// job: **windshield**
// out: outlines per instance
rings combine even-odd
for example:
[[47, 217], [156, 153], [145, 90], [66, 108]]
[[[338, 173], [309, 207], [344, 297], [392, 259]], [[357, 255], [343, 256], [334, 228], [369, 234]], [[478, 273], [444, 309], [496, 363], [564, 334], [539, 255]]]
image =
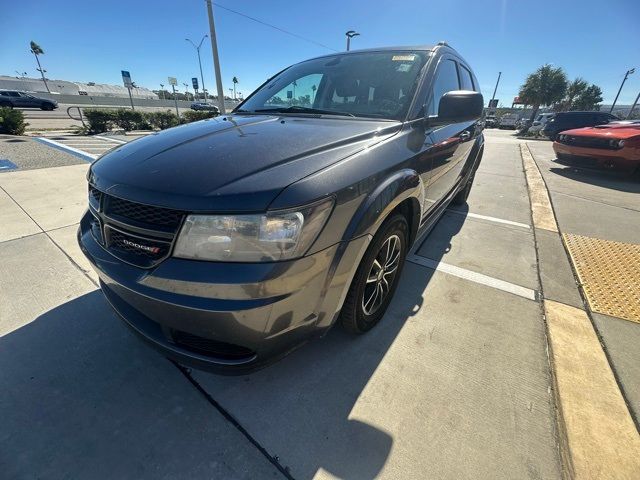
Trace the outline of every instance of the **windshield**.
[[427, 58], [426, 52], [397, 52], [367, 52], [333, 56], [307, 61], [290, 67], [253, 94], [237, 111], [241, 113], [271, 112], [286, 113], [316, 113], [326, 115], [339, 115], [381, 118], [400, 120], [405, 116], [412, 98], [420, 71]]

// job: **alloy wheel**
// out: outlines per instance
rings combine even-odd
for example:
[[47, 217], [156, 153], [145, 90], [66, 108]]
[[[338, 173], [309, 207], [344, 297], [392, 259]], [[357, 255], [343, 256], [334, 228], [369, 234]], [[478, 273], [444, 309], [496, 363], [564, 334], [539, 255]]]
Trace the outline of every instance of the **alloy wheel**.
[[382, 245], [372, 264], [367, 277], [362, 299], [362, 309], [366, 316], [372, 315], [380, 308], [389, 294], [393, 285], [399, 265], [402, 245], [399, 236], [394, 234], [388, 237]]

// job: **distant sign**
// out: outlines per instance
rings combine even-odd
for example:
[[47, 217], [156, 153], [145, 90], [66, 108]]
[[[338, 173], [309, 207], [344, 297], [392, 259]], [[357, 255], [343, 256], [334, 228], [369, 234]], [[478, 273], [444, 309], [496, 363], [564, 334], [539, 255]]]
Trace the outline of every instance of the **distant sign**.
[[292, 99], [293, 97], [293, 91], [289, 90], [288, 92], [287, 90], [287, 99]]
[[133, 88], [133, 83], [131, 79], [131, 76], [129, 71], [121, 71], [122, 79], [125, 87], [129, 88]]
[[197, 77], [193, 77], [192, 79], [192, 83], [194, 90], [198, 90], [199, 88], [198, 79]]
[[168, 77], [168, 83], [173, 86], [177, 86], [177, 78], [173, 77]]
[[499, 100], [497, 99], [492, 99], [494, 100], [490, 100], [489, 103], [488, 107], [489, 109], [493, 109], [497, 108]]
[[514, 105], [519, 104], [523, 104], [523, 102], [521, 101], [519, 96], [515, 96], [517, 97], [514, 97], [513, 103]]

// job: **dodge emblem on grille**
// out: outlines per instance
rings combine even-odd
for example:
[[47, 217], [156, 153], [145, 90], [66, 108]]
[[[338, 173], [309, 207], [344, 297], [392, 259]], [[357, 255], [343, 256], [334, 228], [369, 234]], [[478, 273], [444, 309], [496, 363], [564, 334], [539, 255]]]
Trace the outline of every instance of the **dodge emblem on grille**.
[[122, 242], [128, 246], [147, 251], [155, 254], [159, 252], [160, 248], [159, 247], [155, 247], [144, 245], [131, 241], [127, 239], [123, 239]]

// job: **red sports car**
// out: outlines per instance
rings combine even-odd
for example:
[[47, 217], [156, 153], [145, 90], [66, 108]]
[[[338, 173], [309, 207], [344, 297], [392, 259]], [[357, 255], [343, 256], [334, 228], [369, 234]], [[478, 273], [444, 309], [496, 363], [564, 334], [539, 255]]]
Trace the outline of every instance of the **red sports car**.
[[553, 148], [559, 160], [572, 159], [585, 164], [595, 164], [601, 166], [633, 170], [640, 169], [640, 121], [621, 121], [593, 127], [580, 128], [564, 131], [558, 134], [553, 144]]

